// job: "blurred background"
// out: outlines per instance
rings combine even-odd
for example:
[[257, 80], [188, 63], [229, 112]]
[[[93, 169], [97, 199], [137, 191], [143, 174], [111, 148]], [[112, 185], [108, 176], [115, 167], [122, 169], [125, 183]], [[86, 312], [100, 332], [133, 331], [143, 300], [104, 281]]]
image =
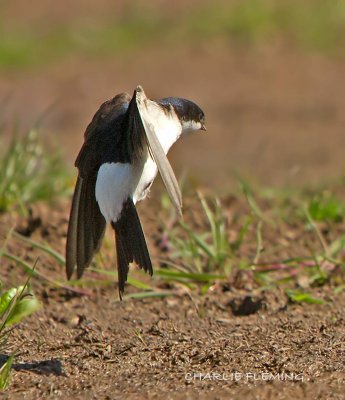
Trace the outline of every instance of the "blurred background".
[[3, 138], [9, 138], [14, 129], [24, 132], [39, 121], [40, 131], [46, 142], [60, 148], [71, 167], [82, 143], [85, 128], [102, 102], [123, 91], [131, 93], [137, 84], [141, 84], [150, 98], [173, 96], [189, 98], [201, 106], [206, 113], [208, 133], [181, 140], [173, 149], [170, 157], [178, 177], [185, 171], [194, 183], [226, 191], [230, 189], [236, 172], [266, 185], [289, 186], [318, 183], [344, 174], [345, 166], [345, 2], [341, 0], [288, 0], [176, 1], [52, 0], [0, 0], [0, 106]]

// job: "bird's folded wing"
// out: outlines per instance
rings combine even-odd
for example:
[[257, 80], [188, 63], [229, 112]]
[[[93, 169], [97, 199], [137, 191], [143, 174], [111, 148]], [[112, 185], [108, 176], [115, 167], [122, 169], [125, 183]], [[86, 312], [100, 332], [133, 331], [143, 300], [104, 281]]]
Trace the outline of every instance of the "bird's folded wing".
[[150, 152], [157, 166], [170, 198], [179, 216], [182, 216], [182, 197], [176, 177], [159, 140], [156, 134], [154, 125], [151, 121], [150, 112], [148, 109], [148, 100], [142, 88], [139, 85], [136, 89], [135, 94], [137, 108], [146, 134], [146, 137]]

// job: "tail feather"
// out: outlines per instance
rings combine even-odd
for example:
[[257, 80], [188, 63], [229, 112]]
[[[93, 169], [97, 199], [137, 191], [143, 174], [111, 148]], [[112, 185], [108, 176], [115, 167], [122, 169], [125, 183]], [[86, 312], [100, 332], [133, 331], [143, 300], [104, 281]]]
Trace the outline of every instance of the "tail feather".
[[86, 183], [83, 182], [81, 187], [80, 194], [80, 198], [78, 210], [77, 225], [77, 276], [80, 272], [80, 269], [84, 266], [86, 257], [85, 250], [88, 248], [85, 244], [85, 240], [88, 240], [89, 236], [84, 229], [85, 225], [84, 221], [86, 206], [84, 199], [85, 199], [86, 187]]
[[95, 174], [84, 179], [79, 176], [76, 185], [73, 198], [68, 228], [66, 248], [66, 270], [67, 278], [70, 279], [77, 265], [77, 278], [81, 277], [85, 268], [87, 268], [91, 262], [94, 254], [99, 250], [105, 230], [106, 222], [100, 211], [95, 198], [95, 187], [97, 175]]
[[[100, 245], [103, 234], [105, 223], [102, 223], [102, 220], [96, 221], [95, 218], [95, 214], [101, 216], [104, 222], [104, 219], [99, 210], [95, 198], [95, 180], [89, 177], [83, 183], [80, 196], [81, 200], [79, 204], [78, 223], [78, 232], [77, 275], [79, 279], [82, 275], [84, 270], [91, 262], [94, 254]], [[97, 206], [98, 213], [94, 211]], [[95, 233], [96, 229], [100, 233]]]
[[115, 232], [117, 258], [118, 272], [119, 290], [120, 298], [124, 292], [124, 287], [127, 280], [130, 262], [135, 262], [139, 267], [144, 269], [145, 272], [149, 272], [151, 276], [153, 273], [152, 265], [145, 238], [137, 212], [132, 199], [128, 198], [123, 207], [120, 217], [116, 222], [112, 222], [112, 226]]
[[73, 196], [68, 228], [67, 234], [66, 251], [66, 274], [68, 279], [71, 279], [77, 260], [77, 235], [78, 219], [78, 215], [80, 196], [82, 184], [82, 179], [78, 176]]

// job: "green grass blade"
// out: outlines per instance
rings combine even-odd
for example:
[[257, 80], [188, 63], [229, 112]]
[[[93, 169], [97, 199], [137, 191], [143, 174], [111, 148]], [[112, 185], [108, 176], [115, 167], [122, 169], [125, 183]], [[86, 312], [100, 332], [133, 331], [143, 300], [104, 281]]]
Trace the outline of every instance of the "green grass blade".
[[14, 231], [13, 236], [22, 241], [37, 249], [41, 250], [47, 254], [53, 257], [59, 264], [64, 266], [65, 264], [65, 259], [61, 254], [57, 252], [49, 246], [48, 245], [36, 242]]
[[249, 215], [247, 215], [245, 219], [245, 221], [238, 235], [236, 240], [232, 243], [231, 242], [231, 246], [234, 251], [239, 250], [248, 231], [253, 221], [253, 217]]
[[176, 278], [180, 278], [197, 282], [206, 282], [218, 280], [222, 280], [226, 279], [226, 276], [222, 275], [211, 274], [203, 273], [193, 273], [179, 272], [166, 269], [160, 269], [156, 271], [156, 275], [166, 278], [174, 279]]
[[153, 290], [152, 286], [149, 285], [141, 281], [137, 280], [133, 278], [128, 277], [127, 282], [127, 283], [136, 288], [142, 290], [148, 290], [152, 291]]
[[286, 293], [291, 301], [298, 303], [320, 304], [324, 304], [324, 300], [321, 299], [313, 296], [311, 294], [293, 290], [287, 290]]
[[171, 291], [144, 291], [146, 292], [142, 292], [130, 294], [123, 297], [124, 301], [126, 299], [136, 299], [155, 298], [163, 298], [169, 296], [175, 295], [175, 293]]
[[5, 362], [0, 369], [0, 390], [4, 390], [7, 388], [8, 388], [10, 381], [10, 375], [13, 362], [14, 358], [14, 353], [12, 353]]
[[263, 250], [262, 231], [262, 221], [259, 221], [258, 226], [257, 224], [256, 237], [257, 243], [256, 248], [256, 252], [253, 264], [254, 265], [258, 263], [260, 256]]
[[38, 278], [49, 283], [55, 287], [60, 287], [71, 291], [77, 293], [84, 295], [91, 295], [91, 293], [85, 290], [76, 289], [71, 285], [68, 284], [73, 281], [66, 282], [53, 279], [49, 278], [46, 274], [43, 274], [36, 270], [33, 270], [31, 265], [25, 261], [18, 257], [12, 254], [2, 251], [4, 252], [0, 252], [0, 256], [2, 256], [8, 259], [17, 263], [27, 273], [31, 276]]
[[6, 320], [6, 327], [10, 326], [16, 323], [18, 323], [26, 317], [32, 314], [40, 309], [42, 305], [35, 297], [26, 297], [24, 298], [20, 298], [16, 303]]
[[185, 223], [181, 222], [181, 225], [185, 230], [188, 234], [198, 246], [205, 254], [211, 258], [214, 258], [214, 255], [211, 249], [210, 248], [203, 239], [190, 228]]

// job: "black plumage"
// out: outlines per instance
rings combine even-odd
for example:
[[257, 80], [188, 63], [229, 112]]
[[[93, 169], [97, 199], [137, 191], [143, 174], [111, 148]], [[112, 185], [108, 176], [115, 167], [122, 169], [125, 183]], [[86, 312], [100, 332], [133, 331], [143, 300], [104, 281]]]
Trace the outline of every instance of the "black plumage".
[[[148, 101], [142, 89], [138, 86], [132, 97], [125, 93], [119, 94], [112, 99], [103, 103], [88, 126], [84, 135], [84, 143], [77, 157], [75, 164], [79, 172], [72, 201], [66, 244], [66, 273], [69, 280], [76, 268], [78, 279], [90, 264], [94, 255], [100, 248], [106, 226], [106, 220], [96, 199], [96, 188], [99, 170], [104, 164], [119, 165], [144, 165], [149, 155], [154, 160], [166, 186], [169, 194], [178, 212], [181, 212], [181, 196], [176, 179], [159, 140], [156, 135], [154, 124], [150, 118]], [[145, 238], [132, 196], [132, 192], [123, 201], [121, 211], [114, 220], [109, 221], [115, 232], [120, 298], [123, 293], [130, 263], [134, 262], [141, 268], [152, 275], [152, 265]], [[161, 108], [162, 115], [168, 119], [177, 117], [177, 129], [183, 130], [179, 120], [191, 120], [200, 122], [203, 130], [204, 117], [200, 108], [190, 101], [176, 98], [166, 98], [153, 104]], [[142, 189], [144, 198], [152, 181]], [[149, 121], [144, 119], [142, 114], [149, 115]]]
[[153, 273], [151, 261], [147, 247], [146, 241], [136, 209], [132, 199], [128, 198], [126, 202], [123, 205], [120, 217], [116, 222], [112, 222], [111, 224], [115, 232], [117, 259], [119, 287], [120, 297], [124, 290], [124, 285], [127, 279], [128, 272], [130, 263], [134, 262], [139, 266], [152, 275]]

